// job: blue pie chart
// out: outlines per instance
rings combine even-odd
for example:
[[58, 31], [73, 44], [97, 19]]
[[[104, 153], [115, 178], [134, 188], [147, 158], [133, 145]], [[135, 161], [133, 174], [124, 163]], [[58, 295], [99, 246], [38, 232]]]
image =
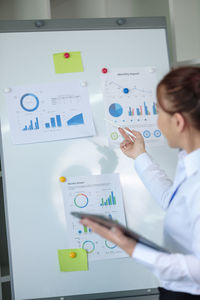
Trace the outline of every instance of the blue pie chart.
[[149, 130], [145, 130], [143, 133], [143, 135], [145, 138], [149, 138], [151, 135], [150, 131]]
[[23, 109], [24, 110], [28, 112], [32, 112], [36, 110], [39, 106], [39, 100], [37, 96], [35, 94], [31, 93], [27, 93], [23, 95], [20, 100], [20, 104]]
[[158, 138], [162, 135], [161, 134], [160, 130], [155, 130], [154, 132], [154, 136]]
[[114, 103], [110, 105], [109, 110], [110, 115], [114, 117], [118, 117], [122, 115], [123, 111], [123, 109], [121, 105], [117, 103]]

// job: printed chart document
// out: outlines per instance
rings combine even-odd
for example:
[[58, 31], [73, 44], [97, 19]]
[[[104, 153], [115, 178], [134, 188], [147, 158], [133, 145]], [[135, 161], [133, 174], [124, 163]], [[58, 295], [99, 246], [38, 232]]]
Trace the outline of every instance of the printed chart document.
[[104, 175], [68, 177], [65, 183], [61, 183], [64, 201], [67, 230], [67, 248], [84, 248], [87, 252], [89, 261], [125, 257], [129, 256], [117, 246], [109, 241], [104, 239], [91, 231], [91, 229], [80, 224], [78, 219], [70, 214], [73, 212], [80, 212], [102, 214], [111, 219], [116, 220], [122, 224], [126, 225], [122, 195], [120, 185], [119, 174], [106, 174]]
[[112, 69], [107, 73], [102, 75], [103, 85], [103, 94], [105, 106], [105, 117], [108, 121], [106, 126], [107, 128], [108, 138], [109, 144], [113, 147], [117, 147], [123, 139], [118, 131], [117, 127], [129, 127], [141, 132], [147, 145], [163, 145], [163, 138], [160, 131], [157, 127], [156, 92], [156, 86], [157, 82], [156, 77], [156, 69], [151, 67], [138, 67], [136, 68]]
[[89, 102], [89, 96], [87, 87], [81, 85], [81, 81], [67, 81], [67, 82], [47, 84], [43, 85], [35, 86], [15, 87], [7, 96], [7, 104], [11, 129], [11, 135], [14, 144], [34, 143], [38, 142], [86, 137], [95, 135], [95, 130], [92, 118], [91, 108]]

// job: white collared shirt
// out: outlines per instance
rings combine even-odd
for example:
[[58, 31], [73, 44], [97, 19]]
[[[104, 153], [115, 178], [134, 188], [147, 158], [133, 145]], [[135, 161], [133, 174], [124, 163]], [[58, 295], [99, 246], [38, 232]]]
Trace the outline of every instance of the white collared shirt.
[[[164, 226], [164, 246], [173, 252], [173, 254], [168, 254], [154, 250], [148, 247], [138, 243], [132, 255], [133, 258], [143, 263], [157, 276], [160, 281], [162, 286], [168, 290], [177, 291], [200, 295], [200, 148], [186, 155], [184, 151], [180, 151], [174, 183], [166, 176], [165, 172], [160, 169], [158, 165], [153, 162], [150, 156], [146, 153], [141, 154], [135, 161], [135, 168], [138, 174], [147, 188], [153, 196], [166, 211]], [[173, 194], [179, 185], [180, 186], [170, 203]]]

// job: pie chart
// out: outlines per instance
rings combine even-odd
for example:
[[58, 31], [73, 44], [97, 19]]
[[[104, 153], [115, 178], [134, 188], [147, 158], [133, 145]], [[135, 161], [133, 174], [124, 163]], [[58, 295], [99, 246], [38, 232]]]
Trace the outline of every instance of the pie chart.
[[122, 115], [123, 111], [123, 109], [121, 105], [117, 103], [112, 103], [109, 107], [109, 111], [110, 115], [114, 117], [118, 117]]
[[151, 135], [150, 131], [149, 130], [145, 130], [143, 133], [143, 135], [145, 138], [149, 138]]
[[32, 112], [36, 110], [38, 108], [39, 104], [39, 100], [37, 96], [35, 94], [31, 93], [27, 93], [23, 95], [20, 100], [20, 104], [23, 109], [24, 110], [28, 112]]
[[154, 132], [154, 136], [158, 138], [162, 135], [161, 134], [160, 130], [155, 130]]

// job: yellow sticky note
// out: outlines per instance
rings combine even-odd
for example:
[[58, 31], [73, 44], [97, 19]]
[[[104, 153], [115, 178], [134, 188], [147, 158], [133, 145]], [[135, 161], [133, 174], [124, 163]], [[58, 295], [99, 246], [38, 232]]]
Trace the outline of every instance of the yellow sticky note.
[[87, 271], [88, 269], [87, 254], [86, 250], [85, 250], [81, 248], [77, 248], [75, 249], [68, 249], [58, 250], [58, 258], [61, 272], [81, 271]]
[[83, 66], [82, 62], [81, 53], [79, 52], [68, 52], [69, 56], [67, 59], [65, 56], [65, 52], [61, 53], [59, 53], [53, 54], [54, 65], [55, 67], [55, 71], [57, 74], [64, 73], [83, 72]]

